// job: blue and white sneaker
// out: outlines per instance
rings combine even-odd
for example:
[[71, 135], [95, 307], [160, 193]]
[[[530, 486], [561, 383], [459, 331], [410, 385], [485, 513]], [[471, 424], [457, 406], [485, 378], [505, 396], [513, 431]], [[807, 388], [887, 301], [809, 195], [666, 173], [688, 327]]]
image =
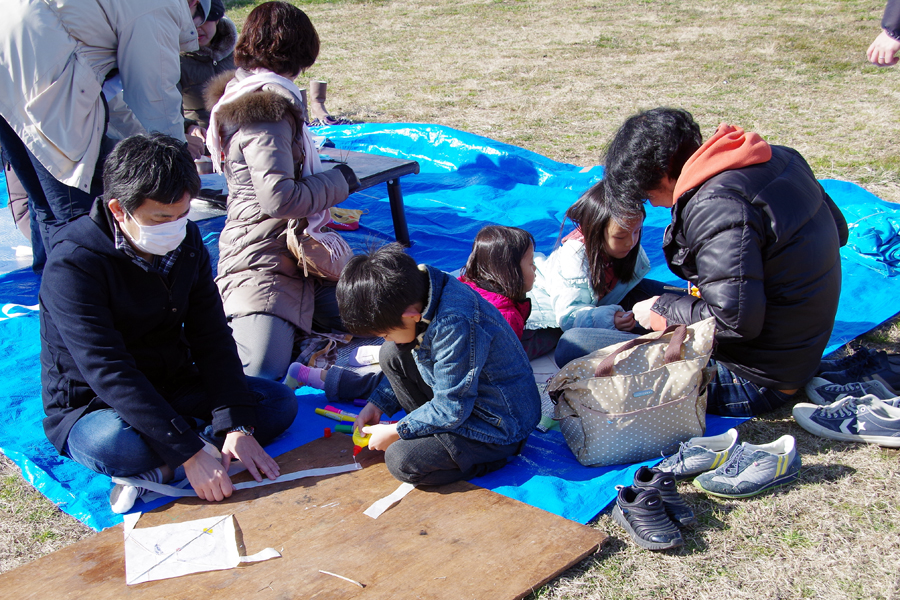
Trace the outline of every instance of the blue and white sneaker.
[[900, 404], [900, 398], [885, 386], [881, 381], [875, 380], [855, 382], [844, 384], [833, 383], [821, 377], [814, 377], [805, 387], [806, 396], [811, 402], [820, 406], [827, 406], [846, 396], [853, 396], [859, 398], [868, 395], [872, 395], [893, 406]]
[[687, 442], [681, 443], [677, 453], [663, 460], [656, 468], [664, 472], [671, 473], [677, 479], [685, 479], [706, 471], [714, 469], [725, 463], [738, 444], [738, 432], [733, 428], [722, 434], [715, 436], [690, 438]]
[[694, 486], [711, 495], [728, 498], [741, 498], [754, 496], [775, 487], [790, 483], [797, 479], [801, 465], [801, 458], [797, 452], [794, 438], [788, 434], [771, 443], [762, 445], [755, 445], [744, 442], [732, 452], [731, 458], [725, 464], [713, 471], [701, 474], [693, 482]]
[[894, 448], [900, 448], [900, 409], [884, 402], [872, 394], [859, 398], [847, 396], [827, 406], [820, 406], [804, 403], [797, 403], [792, 410], [794, 418], [800, 426], [817, 436], [843, 441], [871, 443]]

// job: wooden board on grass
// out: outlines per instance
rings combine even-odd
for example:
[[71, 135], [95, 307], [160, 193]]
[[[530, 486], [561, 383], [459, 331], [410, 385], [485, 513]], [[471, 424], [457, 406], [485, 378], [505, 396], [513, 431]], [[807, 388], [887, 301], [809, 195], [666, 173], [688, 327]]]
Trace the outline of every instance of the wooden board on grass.
[[[264, 598], [395, 599], [399, 598], [458, 599], [466, 598], [515, 599], [523, 597], [597, 549], [607, 536], [598, 531], [465, 482], [434, 488], [416, 489], [376, 520], [362, 514], [373, 502], [393, 492], [399, 485], [382, 463], [382, 454], [363, 450], [360, 462], [365, 468], [355, 472], [275, 484], [239, 491], [222, 503], [209, 503], [194, 499], [183, 499], [144, 515], [136, 528], [235, 514], [242, 554], [250, 555], [270, 546], [281, 552], [283, 558], [233, 568], [129, 586], [125, 585], [123, 531], [121, 524], [0, 576], [0, 588], [5, 598], [33, 598], [115, 600], [131, 598], [228, 599]], [[278, 458], [283, 473], [350, 463], [352, 442], [341, 434], [311, 442]], [[365, 584], [363, 588], [318, 571], [335, 573]], [[239, 474], [234, 481], [248, 480], [247, 474]]]

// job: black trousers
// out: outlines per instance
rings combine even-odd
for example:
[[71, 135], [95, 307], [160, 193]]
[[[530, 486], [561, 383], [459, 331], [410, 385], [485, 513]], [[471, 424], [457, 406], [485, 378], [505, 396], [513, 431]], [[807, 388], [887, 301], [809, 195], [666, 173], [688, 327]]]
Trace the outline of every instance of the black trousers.
[[[500, 468], [506, 464], [507, 459], [520, 451], [525, 441], [504, 445], [479, 442], [451, 432], [442, 432], [415, 439], [401, 439], [390, 445], [385, 453], [386, 466], [393, 476], [403, 482], [426, 485], [441, 485], [484, 475]], [[380, 349], [380, 364], [400, 404], [408, 414], [433, 399], [435, 393], [423, 380], [412, 355], [415, 343], [398, 345], [393, 342], [385, 342]]]

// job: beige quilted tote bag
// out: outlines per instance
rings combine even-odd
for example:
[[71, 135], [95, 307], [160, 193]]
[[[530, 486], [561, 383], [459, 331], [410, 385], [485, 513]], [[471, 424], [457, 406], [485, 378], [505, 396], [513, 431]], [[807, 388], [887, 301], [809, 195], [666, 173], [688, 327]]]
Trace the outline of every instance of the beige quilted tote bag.
[[710, 318], [689, 326], [679, 325], [599, 350], [569, 363], [550, 380], [546, 389], [556, 404], [555, 414], [567, 443], [579, 461], [584, 465], [597, 466], [639, 462], [677, 451], [678, 443], [703, 434], [705, 429], [707, 366], [712, 350], [715, 331], [715, 318]]

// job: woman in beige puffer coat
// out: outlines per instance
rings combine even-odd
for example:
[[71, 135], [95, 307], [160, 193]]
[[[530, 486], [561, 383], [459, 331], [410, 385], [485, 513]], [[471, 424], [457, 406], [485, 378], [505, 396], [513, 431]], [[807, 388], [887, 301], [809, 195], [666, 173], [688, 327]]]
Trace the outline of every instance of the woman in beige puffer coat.
[[[344, 165], [303, 178], [305, 110], [292, 79], [316, 60], [319, 43], [315, 29], [301, 10], [282, 2], [268, 2], [251, 11], [235, 50], [235, 63], [241, 68], [214, 79], [207, 90], [207, 103], [213, 113], [210, 129], [216, 128], [220, 139], [229, 191], [226, 223], [219, 241], [220, 255], [217, 282], [247, 375], [281, 380], [292, 360], [295, 340], [300, 332], [310, 332], [313, 326], [326, 331], [342, 327], [334, 296], [334, 285], [304, 276], [286, 243], [286, 229], [289, 218], [301, 219], [342, 202], [360, 183], [350, 168]], [[247, 88], [249, 78], [267, 82], [225, 103], [219, 103], [223, 95], [236, 88]]]

